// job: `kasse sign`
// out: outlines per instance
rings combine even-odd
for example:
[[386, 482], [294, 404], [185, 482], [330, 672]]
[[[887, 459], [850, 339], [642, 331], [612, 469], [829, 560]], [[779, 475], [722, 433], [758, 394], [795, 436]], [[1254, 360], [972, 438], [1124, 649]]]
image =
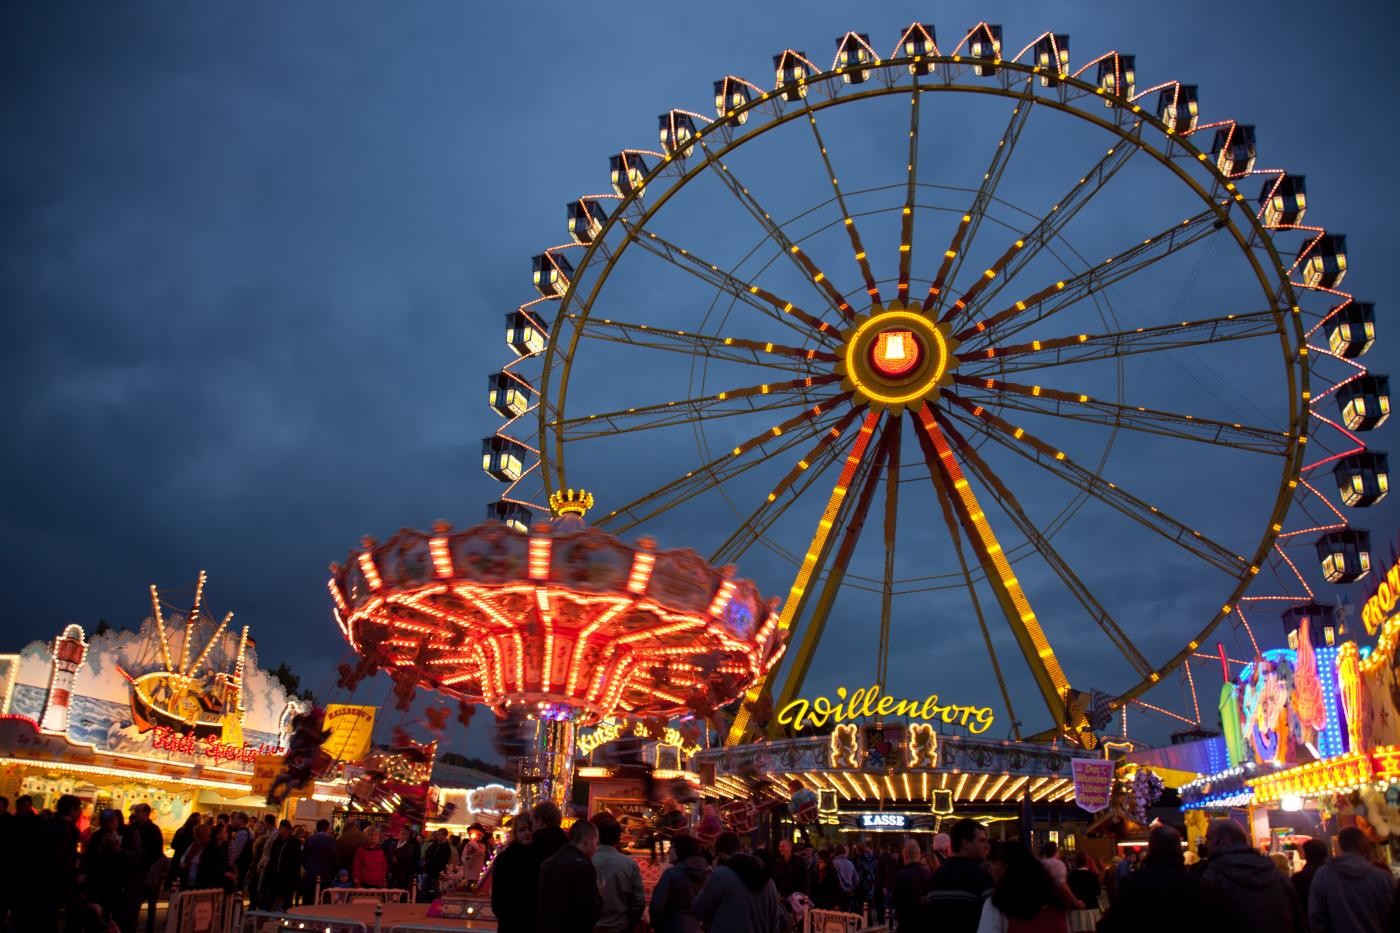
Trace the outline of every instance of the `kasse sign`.
[[904, 814], [892, 813], [862, 813], [860, 817], [859, 824], [861, 829], [903, 829], [907, 828], [908, 815]]

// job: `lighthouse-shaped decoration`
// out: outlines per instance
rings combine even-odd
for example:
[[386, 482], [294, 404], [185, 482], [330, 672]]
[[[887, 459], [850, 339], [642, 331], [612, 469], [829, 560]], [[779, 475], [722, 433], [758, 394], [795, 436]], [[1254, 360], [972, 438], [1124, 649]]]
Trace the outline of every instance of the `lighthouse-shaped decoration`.
[[78, 670], [84, 662], [87, 646], [82, 628], [75, 624], [66, 627], [61, 635], [54, 640], [50, 680], [44, 711], [41, 720], [41, 731], [53, 733], [64, 733], [67, 729], [69, 708]]

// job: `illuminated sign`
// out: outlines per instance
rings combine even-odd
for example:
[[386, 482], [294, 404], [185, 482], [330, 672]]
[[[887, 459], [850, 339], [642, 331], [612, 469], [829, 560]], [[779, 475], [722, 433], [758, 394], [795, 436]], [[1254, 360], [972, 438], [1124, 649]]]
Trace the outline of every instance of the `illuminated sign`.
[[577, 739], [577, 750], [580, 755], [588, 755], [603, 745], [629, 735], [652, 741], [657, 741], [663, 745], [676, 748], [686, 755], [693, 755], [701, 751], [701, 746], [696, 742], [688, 740], [676, 729], [667, 725], [659, 739], [652, 735], [648, 724], [642, 721], [614, 720], [609, 719], [602, 722], [590, 733]]
[[899, 813], [863, 813], [858, 816], [860, 829], [900, 830], [906, 829], [908, 825], [908, 815]]
[[1394, 609], [1400, 597], [1400, 561], [1396, 561], [1389, 569], [1378, 585], [1376, 593], [1367, 600], [1363, 607], [1361, 618], [1368, 634], [1374, 635], [1381, 625]]
[[881, 695], [881, 686], [874, 685], [848, 693], [845, 687], [836, 687], [836, 702], [827, 697], [793, 700], [778, 712], [778, 722], [799, 730], [809, 723], [819, 728], [830, 722], [839, 723], [849, 720], [879, 716], [905, 716], [919, 720], [962, 726], [974, 734], [985, 733], [993, 725], [994, 715], [992, 708], [940, 703], [939, 694], [931, 694], [922, 700], [912, 699], [899, 699], [889, 695]]
[[155, 726], [152, 735], [152, 745], [154, 749], [211, 758], [217, 761], [234, 761], [251, 764], [260, 756], [267, 755], [284, 756], [286, 749], [265, 743], [256, 746], [245, 744], [238, 746], [222, 742], [212, 734], [198, 739], [194, 733], [183, 733], [161, 726]]

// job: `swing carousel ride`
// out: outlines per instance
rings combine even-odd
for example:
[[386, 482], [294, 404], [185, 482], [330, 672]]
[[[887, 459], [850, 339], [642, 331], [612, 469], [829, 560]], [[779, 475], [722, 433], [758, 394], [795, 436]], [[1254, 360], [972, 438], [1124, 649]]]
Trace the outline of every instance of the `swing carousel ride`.
[[[507, 315], [506, 341], [516, 358], [488, 378], [488, 402], [505, 424], [482, 443], [482, 467], [506, 489], [487, 509], [497, 525], [367, 542], [330, 581], [339, 621], [352, 646], [402, 679], [509, 714], [522, 708], [565, 731], [612, 715], [677, 717], [742, 699], [718, 730], [728, 745], [789, 734], [820, 644], [845, 676], [873, 654], [873, 695], [910, 676], [997, 685], [1008, 738], [1100, 753], [1106, 727], [1130, 708], [1201, 727], [1193, 666], [1229, 664], [1226, 637], [1247, 657], [1259, 652], [1249, 616], [1317, 605], [1313, 568], [1332, 586], [1359, 581], [1371, 571], [1369, 534], [1349, 517], [1387, 495], [1388, 461], [1362, 439], [1389, 416], [1388, 380], [1360, 362], [1374, 340], [1374, 307], [1338, 289], [1348, 273], [1346, 236], [1312, 224], [1305, 177], [1258, 164], [1255, 125], [1203, 116], [1196, 84], [1140, 81], [1134, 56], [1111, 50], [1072, 68], [1068, 36], [1047, 31], [1018, 50], [985, 21], [940, 47], [932, 24], [910, 24], [886, 57], [860, 32], [840, 36], [830, 68], [791, 48], [775, 54], [769, 81], [726, 75], [714, 82], [712, 115], [677, 108], [659, 116], [659, 149], [622, 149], [610, 157], [611, 190], [567, 203], [568, 242], [533, 257], [535, 299]], [[779, 611], [767, 612], [754, 586], [713, 568], [742, 560], [754, 576], [786, 587]], [[1143, 698], [1179, 670], [1195, 713], [1177, 714]], [[620, 542], [635, 532], [686, 540], [706, 556]], [[927, 704], [893, 702], [870, 715], [930, 719]], [[592, 527], [582, 526], [585, 480], [604, 504]], [[1007, 800], [1028, 781], [973, 781]], [[978, 722], [976, 715], [942, 713], [939, 732]], [[1007, 676], [1006, 657], [1018, 655], [1029, 677]], [[920, 649], [890, 654], [896, 636]], [[1048, 797], [1065, 783], [1033, 780]]]

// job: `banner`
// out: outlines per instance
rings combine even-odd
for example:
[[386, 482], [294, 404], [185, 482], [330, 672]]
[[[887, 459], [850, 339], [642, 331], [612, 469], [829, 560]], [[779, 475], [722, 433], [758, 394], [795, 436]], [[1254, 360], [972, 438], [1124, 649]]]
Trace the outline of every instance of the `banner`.
[[282, 755], [270, 754], [256, 756], [253, 765], [253, 771], [251, 779], [252, 795], [265, 798], [270, 791], [277, 776], [281, 773], [284, 759]]
[[1075, 759], [1071, 760], [1073, 772], [1074, 796], [1076, 805], [1090, 813], [1095, 813], [1105, 809], [1110, 805], [1113, 787], [1115, 762], [1099, 759]]
[[322, 748], [334, 759], [340, 761], [357, 761], [369, 752], [377, 707], [340, 704], [327, 704], [325, 708], [325, 727], [332, 733]]

